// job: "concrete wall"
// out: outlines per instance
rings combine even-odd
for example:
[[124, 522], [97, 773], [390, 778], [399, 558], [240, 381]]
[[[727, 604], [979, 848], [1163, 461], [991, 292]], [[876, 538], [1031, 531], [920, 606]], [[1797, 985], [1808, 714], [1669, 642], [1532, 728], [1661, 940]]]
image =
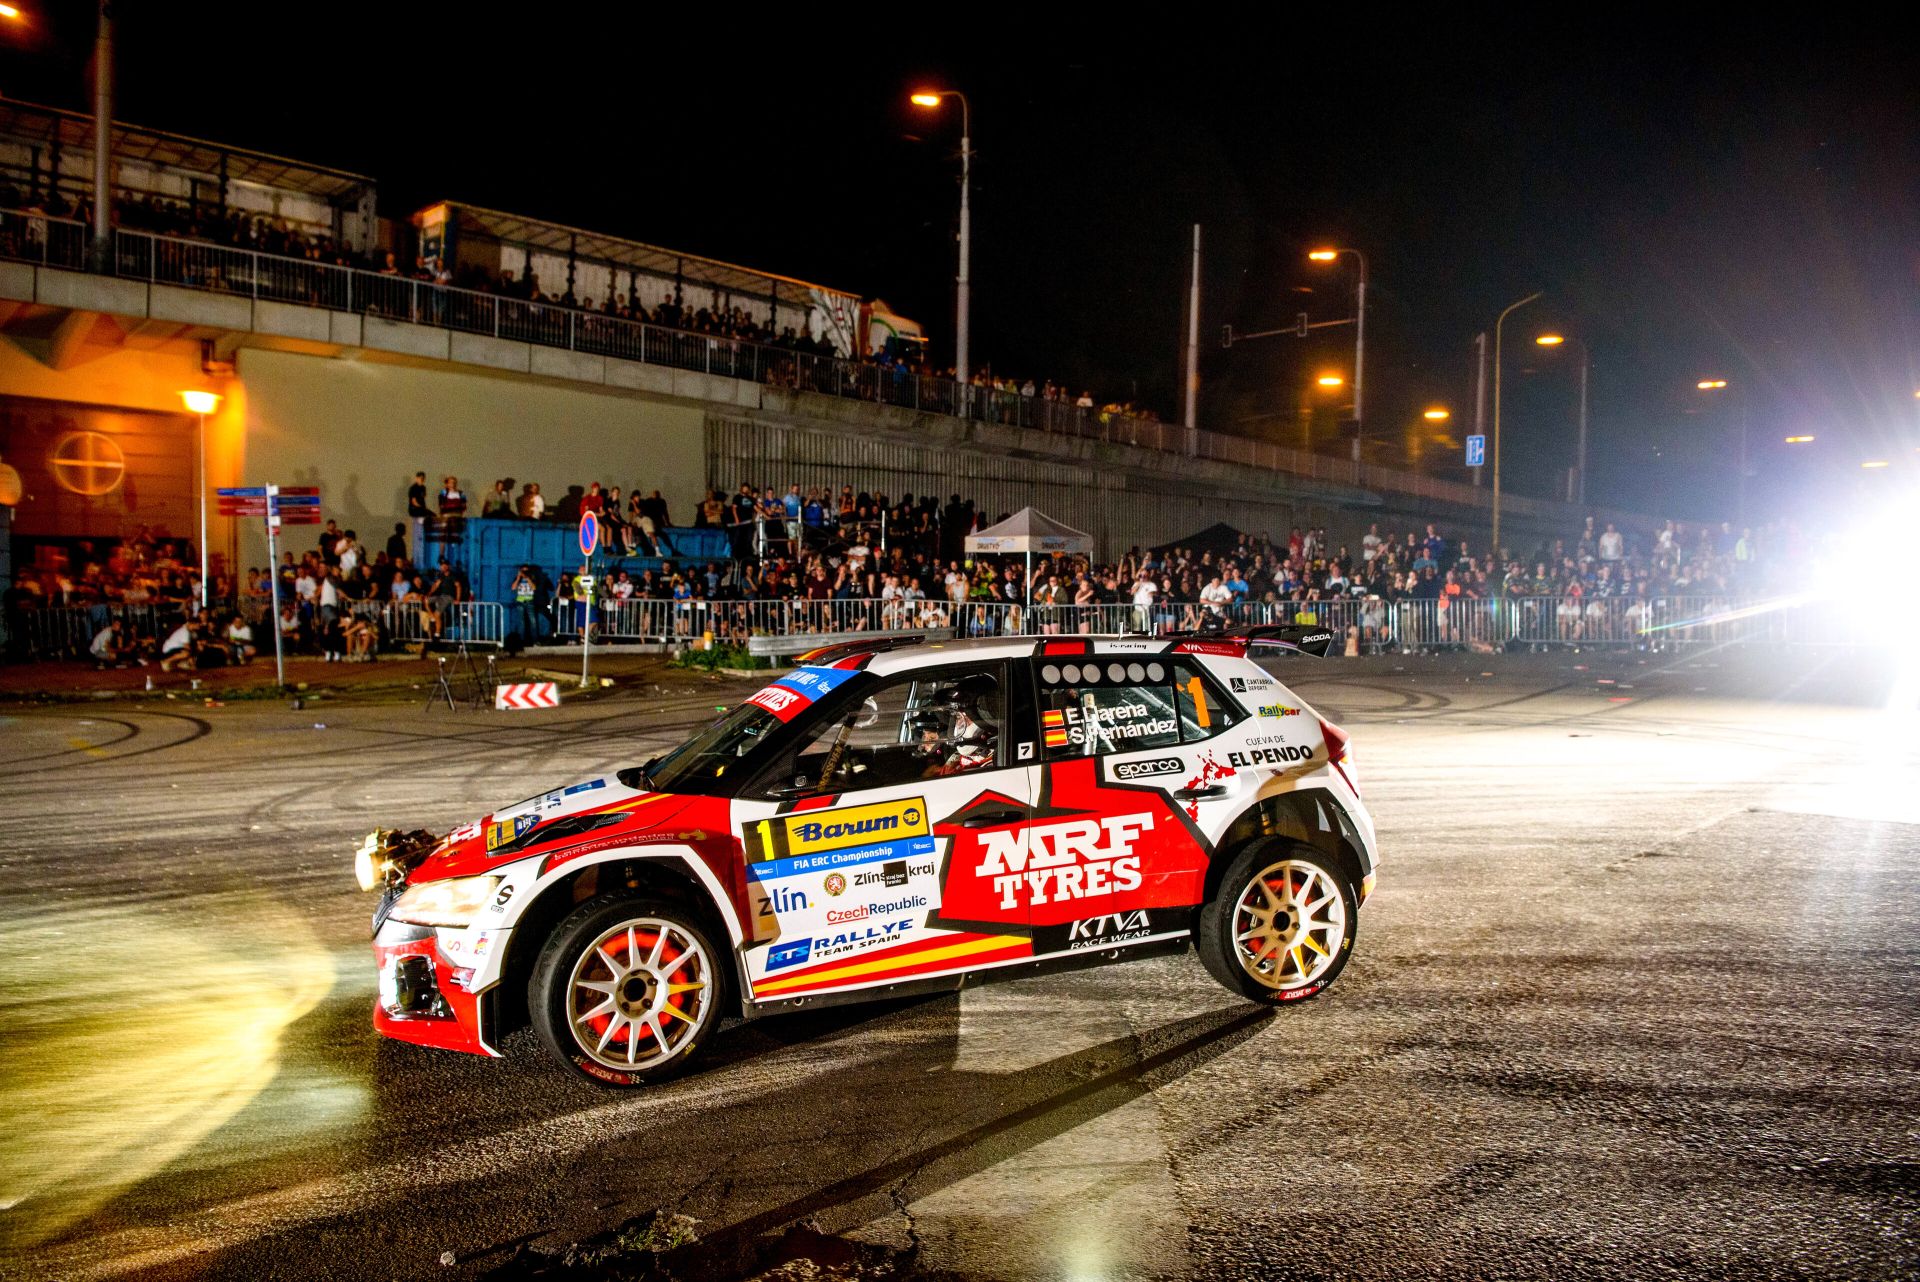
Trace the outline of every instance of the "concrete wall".
[[[475, 510], [496, 478], [538, 482], [551, 503], [573, 486], [592, 482], [660, 490], [683, 511], [704, 480], [702, 409], [584, 388], [552, 385], [448, 365], [428, 368], [373, 359], [343, 359], [245, 347], [237, 354], [238, 383], [244, 386], [244, 483], [319, 485], [324, 509], [376, 551], [405, 511], [405, 493], [415, 470], [425, 470], [433, 491], [446, 473], [458, 475]], [[265, 563], [265, 539], [248, 523], [241, 546], [242, 566]], [[295, 528], [294, 544], [303, 549], [314, 541], [311, 529]]]

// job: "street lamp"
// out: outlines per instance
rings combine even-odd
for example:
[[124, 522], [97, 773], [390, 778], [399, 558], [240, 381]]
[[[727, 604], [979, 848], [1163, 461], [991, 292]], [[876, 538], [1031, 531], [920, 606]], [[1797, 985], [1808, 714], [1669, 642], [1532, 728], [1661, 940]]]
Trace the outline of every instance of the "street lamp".
[[1356, 292], [1356, 332], [1353, 387], [1353, 416], [1355, 424], [1353, 459], [1358, 464], [1362, 459], [1362, 443], [1364, 431], [1363, 402], [1364, 378], [1364, 338], [1366, 311], [1367, 263], [1364, 254], [1357, 250], [1341, 247], [1330, 247], [1310, 251], [1308, 257], [1311, 261], [1327, 263], [1336, 261], [1340, 255], [1351, 255], [1359, 265]]
[[1331, 389], [1341, 387], [1345, 381], [1340, 375], [1328, 374], [1319, 376], [1316, 380], [1318, 386]]
[[0, 3], [0, 19], [13, 20], [22, 20], [22, 13], [19, 8], [11, 4]]
[[[1736, 500], [1736, 519], [1744, 525], [1745, 519], [1745, 496], [1748, 468], [1748, 415], [1744, 398], [1739, 398], [1739, 418], [1740, 440]], [[1697, 389], [1708, 394], [1727, 390], [1729, 386], [1728, 380], [1721, 378], [1699, 379], [1696, 384]]]
[[[1588, 390], [1590, 370], [1590, 352], [1584, 339], [1576, 340], [1580, 354], [1579, 409], [1575, 479], [1575, 486], [1570, 498], [1575, 504], [1584, 504], [1589, 412]], [[1556, 331], [1539, 335], [1535, 340], [1537, 345], [1548, 348], [1560, 347], [1568, 340]]]
[[196, 492], [199, 517], [200, 607], [203, 620], [209, 607], [208, 558], [206, 492], [206, 417], [217, 409], [221, 399], [218, 394], [202, 390], [184, 390], [180, 394], [186, 408], [197, 416], [198, 423]]
[[1443, 407], [1436, 406], [1423, 411], [1423, 416], [1426, 420], [1434, 422], [1441, 422], [1449, 420], [1451, 416], [1450, 411]]
[[957, 98], [961, 104], [963, 121], [960, 148], [962, 179], [959, 216], [957, 289], [956, 294], [956, 381], [964, 387], [970, 379], [969, 339], [970, 267], [970, 164], [972, 153], [970, 143], [970, 104], [965, 94], [956, 90], [930, 90], [915, 91], [910, 97], [911, 103], [924, 109], [937, 109], [945, 98]]
[[1501, 312], [1496, 322], [1494, 374], [1494, 405], [1492, 515], [1492, 554], [1497, 560], [1500, 555], [1502, 380], [1502, 346], [1504, 321], [1511, 313], [1543, 296], [1542, 292], [1537, 291], [1510, 305]]
[[1815, 436], [1810, 434], [1797, 435], [1784, 438], [1784, 443], [1791, 444], [1803, 444], [1815, 442]]

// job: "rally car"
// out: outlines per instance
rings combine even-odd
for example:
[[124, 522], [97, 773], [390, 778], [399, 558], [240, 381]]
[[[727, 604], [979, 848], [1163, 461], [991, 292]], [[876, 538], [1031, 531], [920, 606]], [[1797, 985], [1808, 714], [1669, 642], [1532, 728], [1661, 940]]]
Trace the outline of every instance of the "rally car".
[[539, 794], [447, 834], [375, 832], [355, 860], [362, 887], [383, 892], [374, 919], [377, 1031], [408, 1042], [496, 1056], [503, 1034], [529, 1020], [548, 1050], [577, 1073], [609, 1086], [635, 1086], [693, 1061], [723, 1018], [960, 987], [992, 979], [1193, 947], [1215, 980], [1254, 1002], [1293, 1003], [1321, 994], [1347, 964], [1376, 869], [1374, 826], [1360, 800], [1349, 741], [1249, 655], [1297, 650], [1324, 653], [1330, 635], [1256, 628], [1236, 635], [1059, 637], [903, 644], [884, 638], [820, 649], [664, 757]]

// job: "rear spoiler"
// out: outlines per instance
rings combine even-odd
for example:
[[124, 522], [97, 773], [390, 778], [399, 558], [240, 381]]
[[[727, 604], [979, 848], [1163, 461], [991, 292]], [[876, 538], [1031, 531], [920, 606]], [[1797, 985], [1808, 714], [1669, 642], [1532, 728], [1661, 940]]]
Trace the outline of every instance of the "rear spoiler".
[[1166, 639], [1181, 641], [1242, 643], [1249, 648], [1257, 646], [1294, 651], [1324, 659], [1332, 652], [1339, 636], [1331, 628], [1307, 625], [1253, 625], [1240, 627], [1173, 634]]

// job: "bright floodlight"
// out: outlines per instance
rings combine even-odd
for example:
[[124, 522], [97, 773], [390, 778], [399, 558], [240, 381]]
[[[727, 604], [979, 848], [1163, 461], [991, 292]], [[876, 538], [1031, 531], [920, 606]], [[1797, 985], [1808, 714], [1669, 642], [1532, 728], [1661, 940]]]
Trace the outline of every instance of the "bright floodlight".
[[1816, 439], [1814, 435], [1808, 434], [1806, 435], [1797, 435], [1784, 438], [1785, 443], [1792, 444], [1798, 444], [1811, 443]]
[[1549, 333], [1538, 336], [1535, 341], [1538, 345], [1550, 347], [1560, 345], [1565, 342], [1564, 336], [1557, 333]]
[[1701, 390], [1709, 390], [1722, 389], [1727, 386], [1727, 381], [1723, 379], [1716, 380], [1701, 380], [1697, 383], [1697, 387]]
[[0, 19], [18, 19], [22, 16], [20, 9], [11, 4], [0, 3]]
[[1444, 408], [1435, 406], [1424, 411], [1423, 416], [1427, 420], [1436, 422], [1445, 421], [1450, 418], [1450, 411]]
[[1327, 388], [1336, 388], [1342, 386], [1345, 380], [1341, 376], [1329, 374], [1320, 376], [1316, 380], [1319, 386]]
[[198, 390], [187, 390], [180, 393], [184, 403], [191, 412], [198, 414], [211, 414], [216, 410], [221, 399], [219, 395], [211, 392]]
[[1886, 460], [1871, 460], [1862, 462], [1860, 465], [1862, 469], [1879, 469], [1888, 467], [1890, 463]]
[[910, 100], [914, 105], [924, 107], [938, 107], [942, 99], [937, 92], [924, 91], [912, 93]]

